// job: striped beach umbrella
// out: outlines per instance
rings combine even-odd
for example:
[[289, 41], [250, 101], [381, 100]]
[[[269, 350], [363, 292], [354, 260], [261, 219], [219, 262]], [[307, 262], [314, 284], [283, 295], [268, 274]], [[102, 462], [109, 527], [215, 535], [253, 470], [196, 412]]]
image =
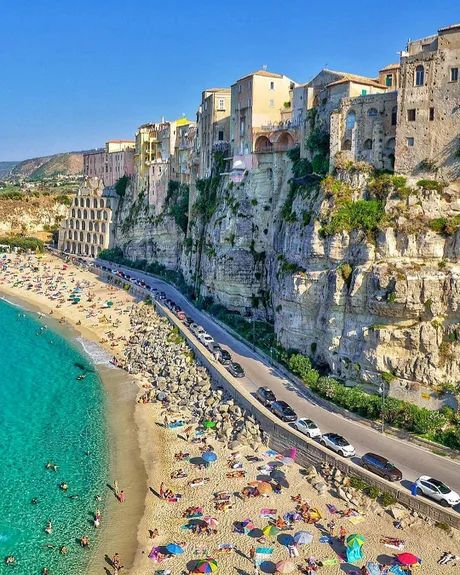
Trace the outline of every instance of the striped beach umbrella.
[[214, 559], [210, 558], [209, 559], [201, 560], [197, 561], [197, 562], [193, 570], [194, 573], [213, 573], [217, 571], [218, 567], [217, 563]]

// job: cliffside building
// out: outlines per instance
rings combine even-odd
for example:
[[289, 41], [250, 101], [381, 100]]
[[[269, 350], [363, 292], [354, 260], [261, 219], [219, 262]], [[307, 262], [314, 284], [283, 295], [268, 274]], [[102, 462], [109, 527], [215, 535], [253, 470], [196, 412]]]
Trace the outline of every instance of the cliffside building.
[[460, 176], [460, 24], [439, 29], [438, 34], [410, 42], [406, 51], [401, 54], [401, 81], [398, 98], [399, 113], [396, 140], [396, 157], [395, 170], [402, 173], [454, 179]]
[[58, 249], [65, 253], [78, 256], [97, 257], [100, 251], [111, 247], [113, 231], [111, 227], [113, 215], [116, 209], [117, 197], [115, 193], [104, 187], [103, 181], [93, 176], [85, 180], [68, 211], [67, 217], [62, 221], [59, 232]]
[[197, 118], [196, 141], [195, 150], [198, 157], [199, 169], [199, 178], [205, 178], [210, 176], [211, 172], [214, 151], [218, 149], [228, 151], [230, 139], [231, 90], [230, 88], [215, 88], [202, 91], [201, 104], [197, 113]]
[[[284, 119], [283, 113], [290, 113], [290, 109], [295, 82], [285, 75], [259, 70], [240, 79], [231, 86], [231, 109], [230, 138], [234, 164], [238, 163], [248, 170], [257, 164], [254, 155], [255, 150], [261, 152], [264, 148], [272, 152], [274, 143], [286, 150], [294, 145], [293, 136], [286, 130], [275, 130]], [[277, 132], [275, 141], [271, 141], [266, 133]]]
[[104, 149], [96, 150], [91, 152], [85, 153], [83, 157], [84, 169], [84, 176], [91, 178], [96, 177], [102, 180], [106, 187], [113, 186], [120, 177], [127, 176], [132, 176], [134, 173], [134, 149], [135, 145], [134, 141], [124, 140], [110, 140], [106, 144]]

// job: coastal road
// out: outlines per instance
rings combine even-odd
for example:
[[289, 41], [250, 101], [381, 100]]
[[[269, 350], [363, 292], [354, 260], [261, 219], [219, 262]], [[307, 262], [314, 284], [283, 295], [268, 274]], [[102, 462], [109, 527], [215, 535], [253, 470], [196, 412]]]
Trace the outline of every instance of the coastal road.
[[[165, 292], [168, 298], [173, 300], [197, 323], [201, 325], [219, 344], [230, 352], [234, 360], [243, 366], [246, 376], [237, 380], [237, 385], [243, 385], [252, 393], [260, 386], [268, 386], [278, 398], [284, 400], [290, 404], [299, 417], [308, 417], [314, 420], [323, 433], [336, 432], [344, 436], [355, 448], [358, 457], [352, 459], [359, 463], [359, 456], [370, 451], [384, 456], [394, 463], [403, 473], [402, 487], [410, 488], [409, 484], [421, 475], [428, 475], [443, 481], [460, 494], [460, 464], [446, 457], [435, 454], [422, 447], [380, 432], [352, 419], [331, 411], [310, 399], [304, 391], [291, 381], [287, 379], [277, 370], [256, 353], [217, 324], [207, 315], [196, 308], [174, 287], [147, 274], [127, 268], [125, 271], [132, 277], [143, 280], [151, 286]], [[107, 262], [100, 262], [101, 265], [110, 266]], [[114, 264], [111, 269], [120, 269]], [[460, 511], [460, 505], [455, 510]]]

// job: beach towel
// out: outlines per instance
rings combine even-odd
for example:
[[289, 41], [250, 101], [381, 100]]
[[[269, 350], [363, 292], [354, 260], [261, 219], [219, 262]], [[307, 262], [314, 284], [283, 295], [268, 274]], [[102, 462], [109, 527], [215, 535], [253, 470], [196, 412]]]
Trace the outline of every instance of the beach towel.
[[385, 547], [393, 549], [400, 551], [404, 549], [404, 543], [400, 542], [398, 545], [387, 543], [384, 544]]
[[389, 573], [390, 573], [393, 575], [406, 575], [406, 571], [399, 565], [394, 565], [392, 566], [391, 566], [388, 572]]
[[328, 558], [321, 561], [322, 565], [327, 567], [328, 566], [334, 566], [339, 564], [339, 560], [338, 559], [334, 557], [335, 558]]
[[277, 509], [263, 508], [262, 508], [260, 512], [260, 516], [264, 518], [268, 518], [272, 517], [276, 518], [277, 514]]
[[348, 518], [348, 521], [354, 525], [356, 525], [363, 522], [366, 519], [362, 516], [358, 515], [357, 516], [351, 517]]
[[338, 512], [338, 511], [335, 505], [331, 504], [327, 504], [328, 511], [332, 514], [337, 514]]
[[255, 564], [258, 568], [262, 563], [268, 560], [273, 552], [273, 548], [263, 548], [261, 547], [256, 549], [256, 552], [254, 560]]
[[233, 549], [234, 548], [234, 544], [230, 543], [221, 543], [223, 544], [219, 544], [218, 549], [221, 550]]
[[182, 421], [175, 421], [177, 422], [173, 422], [169, 424], [168, 423], [168, 428], [172, 429], [184, 426], [184, 422]]

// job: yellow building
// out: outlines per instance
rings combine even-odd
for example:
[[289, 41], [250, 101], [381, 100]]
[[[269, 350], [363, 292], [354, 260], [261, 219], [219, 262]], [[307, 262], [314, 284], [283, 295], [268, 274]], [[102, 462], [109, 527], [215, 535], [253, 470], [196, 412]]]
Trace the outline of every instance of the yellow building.
[[292, 99], [292, 92], [296, 83], [285, 75], [269, 72], [265, 70], [259, 70], [240, 79], [231, 86], [231, 114], [230, 133], [233, 156], [244, 163], [246, 168], [252, 167], [252, 155], [255, 149], [255, 140], [258, 134], [268, 127], [277, 124], [285, 119], [285, 113]]
[[138, 191], [144, 190], [148, 190], [149, 186], [149, 172], [150, 166], [153, 161], [161, 158], [161, 145], [159, 135], [166, 125], [165, 121], [160, 123], [149, 123], [141, 125], [136, 132], [135, 137], [135, 148], [134, 163], [137, 186]]

